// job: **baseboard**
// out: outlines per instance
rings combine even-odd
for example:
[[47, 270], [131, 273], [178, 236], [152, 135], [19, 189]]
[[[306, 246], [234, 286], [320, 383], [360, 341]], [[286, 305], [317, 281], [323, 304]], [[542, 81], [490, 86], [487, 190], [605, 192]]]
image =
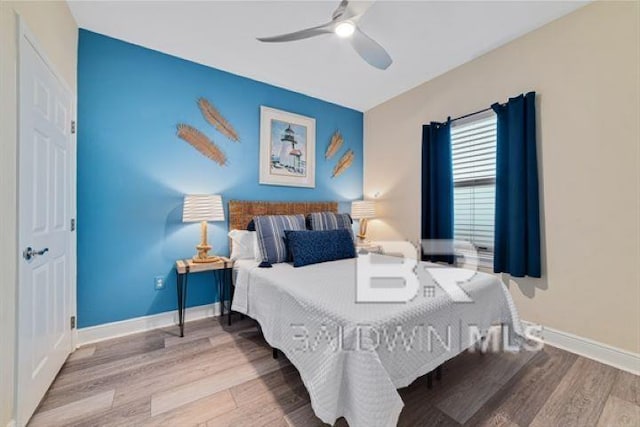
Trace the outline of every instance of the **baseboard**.
[[[546, 344], [562, 349], [599, 362], [631, 373], [636, 375], [640, 375], [640, 354], [634, 353], [586, 338], [552, 328], [543, 326], [543, 337]], [[522, 322], [534, 326], [534, 322]]]
[[[77, 345], [80, 346], [105, 340], [165, 327], [173, 326], [178, 324], [178, 310], [167, 312], [120, 321], [89, 327], [77, 329], [78, 333]], [[192, 321], [220, 315], [220, 302], [217, 303], [187, 308], [185, 314], [185, 321]]]

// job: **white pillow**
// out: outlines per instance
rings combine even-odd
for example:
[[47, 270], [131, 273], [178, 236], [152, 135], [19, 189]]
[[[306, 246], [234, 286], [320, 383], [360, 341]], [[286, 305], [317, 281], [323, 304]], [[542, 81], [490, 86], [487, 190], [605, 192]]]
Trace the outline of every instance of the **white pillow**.
[[231, 230], [228, 234], [232, 241], [230, 259], [233, 260], [248, 259], [261, 260], [261, 258], [257, 238], [257, 232], [244, 230]]

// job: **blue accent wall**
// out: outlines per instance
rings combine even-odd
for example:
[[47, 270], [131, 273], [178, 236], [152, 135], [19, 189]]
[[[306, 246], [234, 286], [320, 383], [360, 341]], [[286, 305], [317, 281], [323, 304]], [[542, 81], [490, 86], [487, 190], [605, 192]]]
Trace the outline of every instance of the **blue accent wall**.
[[[174, 260], [192, 256], [199, 239], [199, 225], [181, 223], [183, 194], [222, 194], [224, 202], [233, 199], [264, 200], [338, 200], [345, 211], [349, 201], [362, 197], [363, 116], [360, 112], [87, 31], [81, 29], [79, 37], [78, 78], [78, 229], [78, 325], [85, 327], [177, 309]], [[260, 185], [258, 177], [260, 109], [262, 105], [316, 118], [316, 189]], [[228, 165], [224, 168], [206, 158], [176, 135], [176, 123], [191, 124], [212, 138], [227, 155]], [[239, 132], [242, 143], [230, 142], [204, 120], [195, 102], [200, 96], [209, 99]], [[213, 275], [197, 274], [189, 280], [188, 307], [218, 301]], [[209, 223], [209, 238], [217, 254], [228, 254], [227, 223]], [[331, 173], [339, 155], [351, 148], [355, 154], [354, 165], [340, 176], [332, 179]], [[332, 133], [338, 129], [344, 134], [345, 145], [331, 162], [323, 158]], [[155, 276], [165, 277], [166, 289], [158, 291], [153, 288]]]

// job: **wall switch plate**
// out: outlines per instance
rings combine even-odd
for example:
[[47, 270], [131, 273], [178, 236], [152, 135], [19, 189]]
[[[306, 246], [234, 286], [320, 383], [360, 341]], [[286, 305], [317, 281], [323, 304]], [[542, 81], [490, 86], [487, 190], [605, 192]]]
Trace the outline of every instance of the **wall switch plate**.
[[156, 276], [154, 279], [154, 286], [155, 290], [161, 290], [165, 289], [165, 281], [163, 276]]

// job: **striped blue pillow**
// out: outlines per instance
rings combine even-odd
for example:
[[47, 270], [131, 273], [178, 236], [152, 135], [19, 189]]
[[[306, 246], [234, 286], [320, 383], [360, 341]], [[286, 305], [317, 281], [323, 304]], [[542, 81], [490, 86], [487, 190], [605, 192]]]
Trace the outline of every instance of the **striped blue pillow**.
[[355, 241], [352, 226], [352, 220], [350, 215], [346, 213], [338, 214], [331, 212], [319, 212], [309, 214], [309, 221], [311, 230], [318, 231], [324, 231], [344, 229], [348, 230], [353, 240]]
[[270, 215], [266, 216], [257, 216], [253, 219], [256, 229], [261, 256], [263, 261], [261, 266], [267, 267], [271, 264], [285, 262], [289, 259], [285, 237], [285, 230], [305, 230], [305, 219], [304, 215]]

